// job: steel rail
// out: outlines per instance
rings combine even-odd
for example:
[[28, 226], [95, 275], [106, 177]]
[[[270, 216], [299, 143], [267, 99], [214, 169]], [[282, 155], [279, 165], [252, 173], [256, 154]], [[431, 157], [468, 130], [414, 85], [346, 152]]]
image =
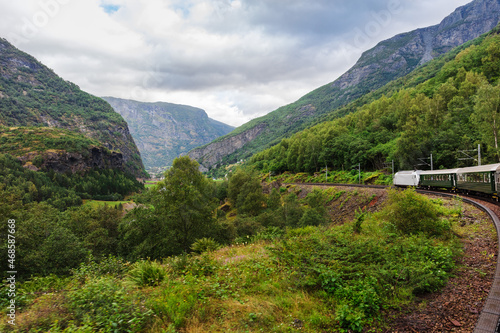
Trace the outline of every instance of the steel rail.
[[[498, 248], [496, 269], [493, 282], [485, 303], [475, 327], [473, 333], [496, 333], [499, 327], [500, 317], [500, 241], [500, 219], [491, 209], [472, 199], [460, 195], [435, 191], [417, 189], [417, 192], [423, 194], [429, 194], [447, 197], [459, 197], [465, 202], [471, 204], [485, 212], [491, 219], [496, 229], [497, 235], [497, 240]], [[332, 187], [336, 186], [351, 187], [358, 187], [377, 188], [381, 189], [390, 187], [392, 186], [374, 185], [351, 184], [317, 183], [283, 183], [283, 185], [302, 185], [325, 186]]]

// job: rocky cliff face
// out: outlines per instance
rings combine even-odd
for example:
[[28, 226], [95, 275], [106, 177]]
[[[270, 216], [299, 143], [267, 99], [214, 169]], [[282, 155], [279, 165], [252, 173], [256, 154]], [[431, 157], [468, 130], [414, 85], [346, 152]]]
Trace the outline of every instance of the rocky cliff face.
[[[43, 170], [51, 170], [62, 173], [68, 172], [73, 173], [82, 171], [86, 171], [90, 169], [113, 169], [123, 171], [124, 167], [123, 162], [123, 157], [121, 153], [114, 152], [110, 152], [99, 147], [92, 147], [91, 149], [78, 152], [68, 152], [63, 150], [57, 151], [47, 151], [41, 154], [30, 153], [17, 158], [23, 163], [23, 166], [34, 171]], [[33, 162], [38, 156], [42, 157], [42, 161], [38, 166], [33, 164]]]
[[233, 136], [228, 137], [220, 141], [192, 150], [189, 154], [190, 157], [200, 162], [202, 172], [209, 170], [204, 166], [217, 166], [217, 163], [224, 157], [243, 147], [247, 143], [257, 138], [260, 133], [268, 127], [264, 124], [260, 124], [254, 127], [253, 127], [248, 130]]
[[[475, 0], [469, 4], [459, 8], [437, 25], [398, 35], [380, 43], [363, 54], [355, 66], [333, 82], [317, 89], [303, 97], [296, 102], [278, 109], [233, 131], [222, 140], [218, 140], [201, 149], [193, 150], [189, 155], [196, 158], [207, 168], [213, 167], [230, 154], [235, 160], [267, 148], [281, 139], [289, 136], [313, 124], [326, 114], [330, 113], [356, 99], [383, 86], [393, 80], [409, 73], [419, 66], [448, 51], [493, 29], [500, 22], [500, 0]], [[240, 148], [232, 144], [232, 137], [247, 132], [252, 132], [253, 127], [261, 126], [266, 125], [259, 133], [258, 140], [254, 138], [246, 140]]]
[[162, 102], [154, 103], [146, 103], [109, 97], [103, 97], [128, 123], [131, 133], [141, 153], [146, 168], [164, 167], [172, 164], [173, 159], [196, 147], [203, 145], [230, 132], [235, 128], [209, 118], [204, 110], [188, 106]]
[[[352, 100], [362, 95], [351, 88], [359, 88], [363, 91], [369, 91], [379, 88], [389, 81], [407, 74], [412, 71], [419, 65], [423, 64], [444, 53], [491, 30], [499, 23], [500, 11], [500, 0], [476, 0], [465, 6], [459, 8], [437, 25], [398, 35], [380, 43], [370, 50], [366, 51], [355, 65], [338, 79], [331, 84], [331, 88], [339, 88], [349, 95], [347, 101]], [[378, 77], [385, 77], [389, 80], [378, 80]]]
[[0, 38], [0, 125], [9, 126], [28, 126], [58, 128], [65, 129], [80, 133], [89, 138], [95, 139], [108, 149], [115, 152], [117, 156], [121, 156], [121, 169], [140, 177], [145, 175], [144, 167], [139, 152], [129, 131], [127, 124], [121, 116], [115, 112], [109, 104], [101, 99], [81, 91], [79, 87], [58, 77], [54, 72], [29, 55], [15, 48], [5, 40]]

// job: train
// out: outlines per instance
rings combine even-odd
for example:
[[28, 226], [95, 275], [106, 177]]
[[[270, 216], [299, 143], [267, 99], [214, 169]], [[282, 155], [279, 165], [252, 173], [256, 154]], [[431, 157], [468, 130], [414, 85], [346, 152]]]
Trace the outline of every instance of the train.
[[500, 190], [500, 163], [477, 166], [451, 169], [400, 171], [395, 174], [393, 180], [393, 185], [400, 187], [414, 187], [424, 189], [445, 189], [452, 192], [489, 197], [499, 202], [498, 194]]

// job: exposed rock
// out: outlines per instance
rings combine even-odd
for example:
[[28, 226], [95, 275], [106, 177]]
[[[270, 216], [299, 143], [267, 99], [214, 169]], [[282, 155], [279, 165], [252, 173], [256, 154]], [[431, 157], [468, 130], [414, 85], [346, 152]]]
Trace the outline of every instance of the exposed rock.
[[123, 170], [123, 155], [120, 153], [110, 152], [98, 147], [92, 147], [89, 151], [79, 152], [78, 153], [63, 151], [47, 151], [42, 153], [43, 161], [40, 167], [36, 167], [32, 162], [39, 154], [35, 153], [30, 153], [18, 158], [22, 162], [24, 167], [37, 172], [40, 169], [47, 170], [51, 170], [62, 173], [70, 172], [71, 173], [93, 169], [105, 169], [109, 168], [114, 169]]
[[235, 128], [209, 118], [204, 110], [188, 106], [162, 102], [152, 103], [146, 103], [109, 97], [103, 97], [116, 111], [122, 115], [129, 125], [130, 131], [141, 153], [146, 168], [170, 166], [176, 157], [187, 152], [192, 149], [203, 145], [231, 131]]
[[262, 123], [248, 130], [233, 136], [227, 137], [219, 141], [216, 141], [205, 146], [190, 151], [188, 155], [199, 162], [202, 167], [208, 168], [214, 165], [224, 157], [243, 147], [246, 143], [255, 139], [263, 130], [267, 128], [267, 125]]
[[[498, 0], [476, 0], [469, 4], [458, 8], [438, 25], [433, 26], [398, 35], [380, 43], [372, 49], [364, 53], [355, 66], [331, 84], [331, 86], [343, 89], [357, 86], [365, 80], [376, 76], [386, 76], [392, 79], [405, 75], [421, 65], [446, 52], [491, 30], [499, 23], [500, 11], [500, 4]], [[373, 81], [369, 83], [376, 83], [369, 90], [373, 90], [380, 87], [388, 81], [381, 79], [379, 83]], [[358, 94], [353, 94], [352, 100]]]

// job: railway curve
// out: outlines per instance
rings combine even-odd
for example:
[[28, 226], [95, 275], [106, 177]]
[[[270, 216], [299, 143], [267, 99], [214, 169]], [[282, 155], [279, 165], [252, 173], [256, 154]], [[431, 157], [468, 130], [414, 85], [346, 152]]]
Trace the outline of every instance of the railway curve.
[[[453, 197], [458, 196], [465, 202], [473, 205], [484, 212], [489, 216], [495, 227], [497, 235], [498, 252], [497, 253], [497, 260], [493, 283], [474, 330], [473, 333], [492, 333], [499, 332], [500, 314], [500, 229], [500, 207], [498, 203], [487, 201], [483, 198], [479, 198], [437, 191], [423, 190], [417, 189], [417, 193], [447, 197]], [[281, 185], [303, 185], [327, 187], [356, 187], [384, 189], [392, 186], [378, 185], [348, 184], [324, 183], [284, 183]]]

